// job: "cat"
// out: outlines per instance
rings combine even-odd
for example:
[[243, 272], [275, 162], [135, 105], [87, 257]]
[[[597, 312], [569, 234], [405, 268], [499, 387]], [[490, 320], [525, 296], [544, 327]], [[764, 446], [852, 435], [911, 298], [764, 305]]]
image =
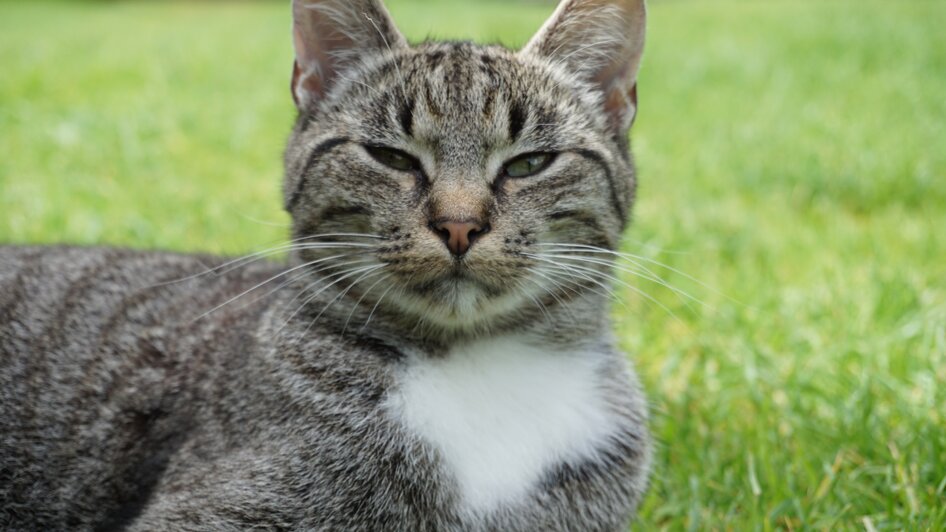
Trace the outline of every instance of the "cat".
[[[293, 0], [294, 61], [291, 91], [299, 113], [285, 152], [284, 202], [292, 220], [290, 243], [239, 260], [100, 248], [7, 246], [0, 249], [0, 530], [238, 530], [242, 529], [512, 531], [627, 530], [647, 486], [651, 460], [646, 401], [630, 366], [610, 332], [611, 259], [633, 206], [636, 179], [627, 139], [637, 109], [636, 84], [646, 26], [643, 0], [564, 0], [534, 38], [518, 51], [466, 42], [407, 43], [379, 0]], [[288, 251], [288, 265], [268, 261], [267, 256]]]

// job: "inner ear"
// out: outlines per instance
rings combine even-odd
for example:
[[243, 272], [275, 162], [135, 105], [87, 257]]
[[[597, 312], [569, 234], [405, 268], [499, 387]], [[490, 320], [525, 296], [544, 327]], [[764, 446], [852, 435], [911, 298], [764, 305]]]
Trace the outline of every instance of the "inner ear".
[[619, 86], [614, 86], [607, 90], [604, 101], [604, 109], [608, 116], [611, 127], [616, 131], [623, 131], [629, 129], [636, 117], [637, 111], [637, 85], [636, 83], [627, 90]]
[[608, 116], [609, 124], [618, 132], [627, 130], [633, 121], [637, 108], [636, 85], [638, 71], [643, 51], [646, 11], [643, 0], [565, 0], [532, 40], [524, 47], [520, 54], [544, 58], [553, 63], [562, 65], [574, 75], [598, 88], [602, 95], [603, 110]]
[[406, 41], [396, 27], [392, 18], [379, 0], [293, 0], [293, 41], [296, 54], [292, 78], [292, 90], [293, 98], [300, 110], [310, 107], [323, 100], [346, 72], [372, 56], [388, 53], [407, 47]]

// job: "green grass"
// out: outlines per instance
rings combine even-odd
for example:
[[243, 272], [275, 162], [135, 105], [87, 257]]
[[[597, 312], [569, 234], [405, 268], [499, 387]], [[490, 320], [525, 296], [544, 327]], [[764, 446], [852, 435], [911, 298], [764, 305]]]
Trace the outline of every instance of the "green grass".
[[[946, 35], [944, 2], [696, 1], [652, 2], [647, 55], [641, 80], [641, 112], [633, 133], [642, 181], [635, 219], [624, 248], [666, 264], [655, 269], [671, 283], [705, 302], [688, 306], [673, 292], [654, 283], [627, 279], [656, 298], [668, 311], [627, 290], [627, 305], [615, 307], [620, 341], [631, 352], [653, 400], [653, 430], [660, 442], [653, 486], [642, 510], [641, 528], [744, 530], [801, 529], [946, 530]], [[243, 254], [284, 238], [286, 217], [279, 209], [280, 153], [293, 113], [287, 86], [291, 56], [286, 3], [27, 3], [0, 3], [0, 241], [97, 243]], [[430, 35], [522, 43], [551, 9], [540, 3], [392, 0], [394, 15], [412, 38]]]

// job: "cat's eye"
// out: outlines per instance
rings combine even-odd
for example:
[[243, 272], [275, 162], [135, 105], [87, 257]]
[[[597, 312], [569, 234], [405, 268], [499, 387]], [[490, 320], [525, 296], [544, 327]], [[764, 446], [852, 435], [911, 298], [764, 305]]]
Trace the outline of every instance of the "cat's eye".
[[547, 168], [551, 164], [555, 157], [553, 153], [528, 153], [515, 158], [509, 161], [504, 165], [503, 170], [504, 175], [511, 178], [519, 178], [528, 177], [536, 174]]
[[366, 146], [365, 149], [372, 157], [380, 163], [392, 169], [400, 171], [409, 172], [420, 170], [421, 166], [418, 160], [405, 152], [391, 148]]

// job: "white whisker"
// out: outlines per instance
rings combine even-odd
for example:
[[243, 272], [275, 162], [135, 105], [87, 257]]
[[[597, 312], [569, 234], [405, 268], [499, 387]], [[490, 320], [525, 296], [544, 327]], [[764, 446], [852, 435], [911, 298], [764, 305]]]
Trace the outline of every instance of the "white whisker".
[[[374, 245], [362, 243], [342, 242], [334, 241], [310, 243], [305, 243], [304, 241], [320, 238], [351, 237], [356, 237], [386, 240], [388, 239], [379, 235], [356, 233], [327, 233], [300, 237], [289, 241], [257, 252], [233, 259], [202, 272], [177, 279], [154, 284], [152, 288], [178, 283], [197, 278], [210, 274], [223, 275], [233, 270], [261, 260], [267, 256], [284, 251], [292, 250], [298, 246], [322, 245], [340, 247], [374, 247]], [[304, 249], [313, 249], [307, 247]]]
[[555, 292], [555, 290], [563, 286], [562, 284], [543, 272], [542, 272], [535, 268], [531, 268], [530, 271], [542, 277], [552, 284], [551, 289], [544, 287], [539, 282], [532, 279], [536, 284], [552, 297], [553, 297], [562, 309], [566, 311], [571, 318], [573, 322], [577, 323], [577, 319], [569, 307]]
[[384, 263], [379, 265], [375, 265], [373, 269], [365, 271], [351, 283], [341, 292], [333, 298], [330, 302], [326, 304], [316, 317], [312, 319], [300, 337], [305, 336], [314, 324], [320, 319], [322, 315], [338, 301], [342, 299], [354, 286], [365, 279], [370, 277], [376, 274], [385, 267]]
[[745, 304], [728, 295], [723, 293], [692, 276], [680, 270], [659, 261], [650, 258], [628, 253], [620, 252], [594, 246], [583, 244], [559, 243], [540, 243], [539, 245], [574, 249], [586, 250], [593, 253], [597, 253], [606, 254], [622, 258], [634, 264], [640, 266], [639, 261], [646, 261], [656, 266], [664, 268], [685, 278], [718, 295], [741, 305]]
[[[547, 309], [545, 307], [540, 300], [524, 289], [523, 293], [530, 299], [546, 318], [547, 323], [553, 324], [553, 320]], [[524, 279], [532, 282], [542, 290], [544, 291], [547, 289], [541, 285], [542, 284], [529, 276]], [[520, 289], [524, 288], [521, 281], [517, 283]]]
[[328, 257], [304, 263], [279, 273], [262, 282], [259, 283], [237, 295], [196, 317], [191, 321], [196, 321], [237, 300], [242, 297], [267, 284], [278, 278], [303, 268], [310, 267], [314, 265], [329, 260], [349, 256], [354, 254], [343, 254]]
[[327, 289], [352, 276], [374, 268], [380, 268], [385, 265], [371, 264], [372, 265], [354, 268], [334, 274], [323, 279], [319, 279], [319, 281], [327, 280], [337, 275], [344, 274], [339, 277], [330, 283], [322, 287], [309, 297], [302, 302], [299, 306], [285, 321], [275, 332], [274, 335], [278, 335], [292, 320], [300, 312], [312, 301]]
[[644, 273], [621, 266], [611, 261], [579, 255], [571, 254], [544, 254], [544, 256], [549, 257], [601, 265], [634, 275], [643, 279], [652, 281], [671, 290], [680, 297], [684, 298], [684, 303], [689, 307], [687, 299], [707, 308], [712, 308], [708, 304], [697, 298], [685, 291], [669, 284], [668, 282], [649, 270], [643, 267]]
[[[563, 287], [580, 296], [581, 292], [574, 288], [570, 285], [578, 286], [582, 286], [580, 281], [581, 277], [576, 276], [574, 273], [559, 269], [549, 270], [544, 273], [551, 276], [564, 278]], [[597, 287], [598, 285], [592, 286], [585, 286], [586, 289], [606, 299], [613, 300], [626, 308], [625, 303], [612, 292], [608, 293], [600, 291]]]
[[[582, 278], [600, 287], [606, 291], [605, 298], [612, 299], [624, 304], [614, 291], [605, 285], [599, 280], [592, 277], [578, 270], [573, 269], [570, 265], [566, 265], [552, 260], [542, 258], [543, 262], [549, 267], [557, 271], [562, 275], [566, 275], [572, 278]], [[536, 260], [541, 260], [536, 255]]]
[[[568, 265], [567, 268], [572, 268], [586, 272], [590, 275], [595, 275], [612, 282], [617, 283], [635, 292], [660, 307], [675, 319], [680, 320], [671, 310], [659, 301], [640, 289], [612, 275], [593, 268], [576, 265]], [[526, 254], [526, 256], [552, 263], [561, 266], [565, 266], [538, 255]]]
[[291, 299], [284, 305], [290, 306], [301, 297], [302, 297], [312, 288], [316, 286], [321, 282], [351, 271], [351, 269], [342, 269], [351, 266], [360, 267], [372, 261], [370, 257], [362, 257], [357, 259], [339, 263], [331, 263], [311, 271], [305, 271], [303, 277], [320, 273], [325, 271], [334, 269], [339, 271], [325, 275], [324, 277], [316, 275], [314, 279], [310, 282]]
[[388, 273], [377, 280], [364, 292], [362, 294], [360, 298], [356, 301], [348, 315], [344, 326], [342, 330], [342, 336], [346, 332], [351, 319], [355, 311], [369, 293], [379, 284], [390, 278], [394, 274]]
[[[392, 284], [381, 296], [376, 302], [369, 314], [364, 324], [359, 330], [359, 332], [364, 331], [367, 327], [375, 312], [381, 303], [391, 290], [397, 286], [396, 284]], [[403, 288], [400, 289], [403, 290]]]

